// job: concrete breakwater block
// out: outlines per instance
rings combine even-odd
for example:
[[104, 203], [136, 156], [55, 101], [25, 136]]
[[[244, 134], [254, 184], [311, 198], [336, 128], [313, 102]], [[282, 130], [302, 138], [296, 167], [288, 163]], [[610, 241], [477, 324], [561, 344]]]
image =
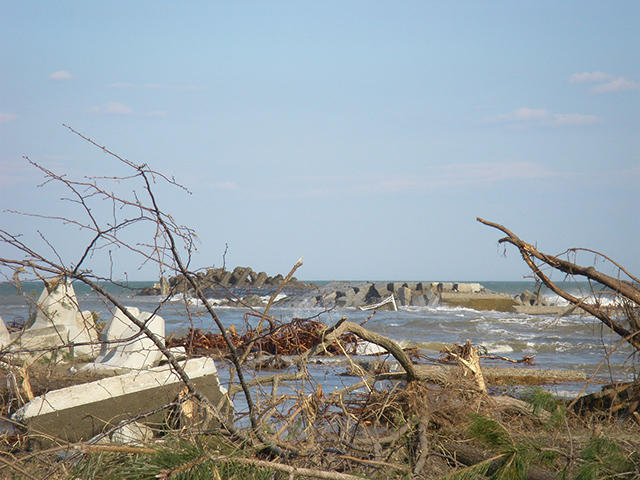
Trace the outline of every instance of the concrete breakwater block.
[[[179, 398], [183, 388], [182, 379], [167, 365], [147, 370], [102, 379], [49, 392], [32, 400], [13, 414], [12, 419], [27, 426], [29, 433], [34, 439], [49, 443], [52, 438], [68, 442], [76, 442], [88, 439], [134, 416], [155, 410]], [[225, 388], [220, 385], [214, 361], [210, 358], [197, 358], [180, 363], [199, 390], [215, 405], [219, 404], [226, 405], [228, 411], [231, 404]], [[159, 428], [165, 424], [168, 412], [164, 410], [140, 420], [150, 427]], [[201, 424], [202, 428], [207, 428], [206, 421]]]
[[[260, 287], [276, 287], [282, 284], [285, 278], [281, 273], [271, 277], [264, 272], [254, 272], [251, 267], [238, 266], [232, 272], [224, 268], [208, 268], [204, 271], [198, 272], [193, 279], [202, 291], [210, 294], [218, 290], [224, 296], [228, 292], [228, 288], [239, 287], [255, 288]], [[167, 279], [162, 277], [159, 282], [151, 287], [145, 287], [138, 293], [142, 295], [166, 295], [193, 292], [191, 284], [182, 274]], [[309, 286], [292, 277], [288, 283], [288, 288], [308, 288]]]
[[12, 335], [11, 340], [15, 342], [15, 348], [34, 349], [45, 347], [60, 347], [65, 346], [72, 352], [74, 356], [94, 358], [99, 348], [97, 344], [97, 332], [92, 312], [79, 310], [77, 298], [72, 284], [65, 280], [56, 280], [47, 284], [36, 304], [36, 314], [27, 324], [24, 331]]
[[[157, 366], [163, 357], [162, 353], [148, 336], [140, 332], [139, 327], [133, 323], [121, 310], [117, 310], [113, 316], [107, 323], [101, 334], [102, 343], [100, 353], [93, 363], [84, 366], [82, 370], [90, 370], [120, 373]], [[136, 307], [125, 307], [128, 312], [146, 325], [151, 332], [164, 341], [165, 335], [165, 320], [160, 316], [151, 314], [147, 312], [140, 312]]]

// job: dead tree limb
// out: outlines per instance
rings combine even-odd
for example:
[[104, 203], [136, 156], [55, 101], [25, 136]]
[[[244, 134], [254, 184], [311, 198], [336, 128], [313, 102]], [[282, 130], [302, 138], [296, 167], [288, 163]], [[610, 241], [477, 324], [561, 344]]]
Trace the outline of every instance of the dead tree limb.
[[345, 316], [333, 327], [328, 329], [322, 342], [311, 349], [301, 356], [302, 362], [326, 349], [326, 345], [330, 345], [339, 339], [341, 335], [347, 332], [355, 334], [362, 339], [378, 345], [386, 349], [400, 364], [404, 369], [406, 373], [406, 381], [418, 380], [418, 376], [414, 365], [401, 347], [394, 341], [380, 334], [368, 330], [358, 324], [347, 321]]
[[[578, 275], [599, 283], [629, 301], [640, 307], [640, 288], [631, 282], [616, 278], [596, 270], [593, 266], [585, 267], [558, 257], [540, 252], [536, 247], [521, 240], [518, 236], [502, 225], [477, 218], [480, 223], [497, 229], [508, 235], [498, 240], [499, 243], [509, 243], [515, 246], [520, 252], [523, 259], [535, 275], [545, 286], [558, 295], [573, 304], [578, 306], [601, 321], [635, 348], [640, 351], [640, 329], [631, 330], [612, 317], [610, 313], [596, 305], [586, 302], [582, 299], [570, 294], [555, 284], [542, 270], [537, 261], [554, 269], [572, 276]], [[605, 258], [607, 258], [597, 252], [592, 252]]]

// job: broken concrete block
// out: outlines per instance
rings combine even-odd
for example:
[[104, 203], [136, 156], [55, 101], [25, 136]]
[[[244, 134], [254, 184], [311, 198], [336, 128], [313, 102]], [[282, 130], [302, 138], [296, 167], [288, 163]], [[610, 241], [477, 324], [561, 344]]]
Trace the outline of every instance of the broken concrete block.
[[[119, 308], [106, 325], [101, 335], [102, 345], [100, 352], [94, 362], [83, 367], [84, 370], [109, 371], [116, 373], [121, 373], [132, 370], [139, 370], [157, 366], [163, 357], [162, 353], [148, 336], [140, 331], [139, 327], [132, 322]], [[143, 323], [158, 337], [164, 340], [165, 336], [165, 323], [163, 318], [158, 315], [153, 315], [147, 312], [140, 312], [136, 307], [126, 307], [127, 311]]]
[[95, 320], [92, 312], [86, 311], [80, 312], [76, 295], [71, 283], [62, 280], [47, 284], [36, 304], [36, 315], [28, 322], [24, 331], [14, 336], [21, 348], [33, 349], [45, 347], [68, 346], [70, 351], [76, 356], [94, 358], [98, 351], [97, 332], [95, 326]]
[[40, 329], [58, 325], [70, 326], [75, 325], [77, 315], [79, 311], [77, 299], [72, 285], [65, 281], [61, 280], [56, 283], [47, 284], [45, 289], [42, 292], [36, 304], [36, 315], [26, 324], [26, 329]]
[[[12, 419], [27, 426], [29, 432], [35, 440], [44, 439], [48, 436], [72, 443], [89, 439], [120, 423], [137, 415], [155, 410], [176, 400], [183, 386], [182, 381], [169, 365], [102, 379], [92, 382], [52, 391], [35, 398], [13, 414]], [[182, 367], [198, 389], [215, 405], [222, 405], [226, 411], [232, 407], [225, 388], [220, 385], [214, 360], [204, 357], [181, 362]], [[163, 428], [167, 414], [165, 409], [144, 418], [145, 424], [152, 428]], [[199, 423], [206, 429], [210, 419], [206, 419]]]
[[137, 446], [142, 446], [149, 443], [153, 438], [153, 431], [150, 427], [138, 422], [132, 422], [122, 421], [118, 429], [111, 433], [110, 438], [112, 443]]
[[440, 299], [438, 294], [431, 290], [428, 290], [425, 295], [427, 306], [432, 307], [437, 307], [439, 304]]

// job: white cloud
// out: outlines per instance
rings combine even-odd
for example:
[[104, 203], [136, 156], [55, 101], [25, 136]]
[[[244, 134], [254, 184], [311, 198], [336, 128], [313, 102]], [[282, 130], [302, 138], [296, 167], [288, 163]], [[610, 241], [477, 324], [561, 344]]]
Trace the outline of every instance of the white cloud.
[[73, 78], [73, 75], [66, 71], [61, 70], [53, 73], [48, 77], [52, 80], [59, 81], [69, 80]]
[[533, 109], [526, 107], [522, 107], [510, 113], [490, 117], [485, 120], [491, 123], [514, 122], [522, 122], [530, 120], [537, 120], [547, 118], [551, 115], [547, 109]]
[[600, 118], [596, 116], [592, 115], [572, 114], [555, 114], [551, 120], [550, 125], [559, 127], [568, 126], [578, 126], [591, 125], [599, 122]]
[[91, 108], [89, 112], [97, 114], [106, 115], [138, 116], [139, 117], [166, 117], [168, 112], [162, 111], [155, 111], [148, 113], [136, 113], [131, 107], [126, 104], [118, 102], [108, 102], [101, 106]]
[[116, 102], [109, 102], [104, 105], [99, 107], [95, 107], [91, 109], [91, 113], [114, 115], [134, 115], [134, 111], [127, 105], [122, 103]]
[[600, 121], [599, 117], [592, 115], [586, 115], [574, 113], [568, 114], [556, 114], [551, 112], [546, 109], [533, 109], [526, 107], [522, 107], [512, 112], [487, 118], [485, 122], [492, 123], [506, 123], [515, 126], [523, 127], [532, 126], [542, 126], [561, 127], [582, 126], [594, 124]]
[[590, 92], [598, 94], [615, 92], [636, 90], [640, 90], [640, 83], [629, 80], [622, 77], [620, 77], [600, 85], [595, 86], [590, 89]]
[[120, 82], [109, 85], [108, 88], [128, 89], [135, 88], [145, 89], [162, 90], [185, 91], [202, 90], [202, 87], [192, 86], [173, 86], [169, 85], [149, 84], [133, 84], [127, 83]]
[[8, 123], [11, 122], [17, 118], [17, 115], [13, 114], [4, 113], [0, 112], [0, 124]]
[[621, 77], [617, 77], [613, 75], [602, 72], [586, 72], [582, 73], [577, 73], [570, 76], [569, 83], [599, 83], [589, 90], [591, 93], [598, 94], [637, 90], [640, 90], [640, 83]]
[[547, 109], [532, 109], [525, 107], [523, 107], [518, 109], [512, 113], [514, 119], [519, 120], [527, 120], [545, 118], [550, 115]]
[[615, 78], [615, 76], [607, 73], [596, 71], [598, 72], [590, 72], [576, 73], [570, 76], [569, 83], [595, 83], [604, 82]]

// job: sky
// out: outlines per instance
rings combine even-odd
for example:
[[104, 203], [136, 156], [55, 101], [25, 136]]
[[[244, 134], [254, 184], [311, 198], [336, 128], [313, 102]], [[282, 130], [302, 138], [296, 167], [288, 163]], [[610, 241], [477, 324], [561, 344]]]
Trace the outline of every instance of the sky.
[[[309, 280], [521, 280], [529, 271], [516, 250], [497, 245], [502, 233], [476, 222], [476, 216], [501, 224], [544, 252], [555, 255], [578, 246], [602, 252], [640, 275], [640, 3], [635, 0], [603, 1], [191, 1], [0, 1], [0, 226], [68, 264], [78, 261], [90, 237], [73, 225], [9, 213], [15, 211], [86, 219], [77, 204], [58, 200], [69, 194], [49, 182], [24, 157], [68, 178], [128, 175], [120, 163], [66, 128], [64, 124], [135, 164], [146, 164], [186, 187], [190, 193], [159, 181], [154, 187], [160, 207], [182, 225], [193, 228], [199, 240], [190, 267], [243, 265], [273, 275], [286, 272], [303, 256], [297, 278]], [[98, 250], [86, 265], [100, 274], [135, 280], [158, 278], [159, 268], [123, 250]], [[91, 210], [106, 224], [113, 213], [102, 201]], [[153, 231], [132, 230], [133, 243], [152, 242]], [[0, 244], [0, 256], [13, 259], [17, 253]], [[593, 265], [594, 256], [585, 255], [579, 261]]]

